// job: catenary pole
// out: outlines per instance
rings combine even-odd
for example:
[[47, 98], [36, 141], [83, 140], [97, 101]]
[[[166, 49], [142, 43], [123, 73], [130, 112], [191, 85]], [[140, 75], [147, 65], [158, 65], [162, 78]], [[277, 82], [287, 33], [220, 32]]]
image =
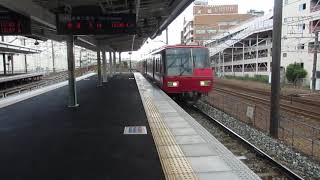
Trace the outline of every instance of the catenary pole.
[[278, 130], [280, 118], [280, 75], [281, 53], [281, 47], [282, 25], [282, 14], [283, 0], [274, 0], [274, 6], [273, 27], [273, 35], [272, 56], [272, 71], [271, 92], [271, 100], [270, 121], [270, 135], [275, 138], [278, 138]]

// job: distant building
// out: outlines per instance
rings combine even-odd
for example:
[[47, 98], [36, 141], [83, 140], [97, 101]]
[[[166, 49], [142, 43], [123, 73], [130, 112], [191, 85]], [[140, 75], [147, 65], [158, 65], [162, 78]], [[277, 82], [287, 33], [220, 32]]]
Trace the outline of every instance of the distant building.
[[[294, 0], [285, 0], [283, 8], [283, 16], [282, 39], [282, 56], [281, 65], [285, 68], [290, 64], [294, 63], [298, 63], [307, 70], [308, 74], [307, 83], [311, 80], [313, 64], [314, 50], [315, 35], [315, 31], [320, 31], [320, 0], [302, 0], [298, 1]], [[318, 60], [317, 68], [319, 72], [320, 69], [320, 62]]]
[[[30, 38], [19, 36], [4, 36], [3, 41], [0, 42], [0, 44], [9, 44], [17, 46], [21, 46], [27, 48], [37, 49], [41, 51], [40, 53], [36, 54], [30, 54], [26, 55], [19, 53], [10, 54], [6, 53], [2, 54], [4, 52], [1, 52], [0, 57], [0, 74], [4, 74], [4, 66], [6, 68], [7, 72], [12, 73], [12, 68], [15, 73], [24, 73], [27, 65], [27, 72], [39, 72], [37, 71], [46, 72], [59, 71], [63, 71], [67, 70], [67, 58], [66, 43], [62, 42], [58, 42], [49, 40], [45, 41], [39, 41], [39, 45], [35, 45], [35, 40]], [[84, 50], [84, 48], [80, 48], [79, 46], [75, 46], [74, 50], [75, 62], [75, 67], [84, 67], [96, 63], [96, 52], [88, 50]], [[3, 57], [5, 57], [5, 66], [4, 64]], [[54, 58], [54, 63], [52, 62]], [[51, 52], [54, 51], [54, 53]]]
[[[239, 25], [229, 29], [227, 33], [220, 33], [204, 43], [210, 50], [210, 54], [212, 65], [221, 76], [226, 75], [243, 76], [247, 75], [251, 76], [258, 75], [271, 75], [272, 49], [272, 19], [270, 15], [265, 15], [257, 17]], [[311, 79], [313, 69], [314, 53], [315, 49], [314, 45], [315, 39], [315, 32], [320, 30], [320, 0], [303, 0], [299, 1], [291, 0], [285, 0], [283, 8], [282, 43], [281, 68], [286, 69], [289, 64], [297, 63], [307, 70], [308, 75], [304, 82], [305, 85], [309, 83]], [[320, 72], [320, 63], [318, 60], [317, 67], [317, 71]], [[255, 12], [249, 10], [249, 12], [256, 14]]]
[[193, 19], [189, 21], [185, 19], [183, 27], [183, 37], [182, 42], [185, 44], [192, 44], [196, 43], [202, 46], [204, 41], [209, 39], [215, 35], [222, 32], [226, 32], [230, 28], [241, 23], [242, 22], [247, 20], [255, 16], [251, 14], [238, 14], [238, 5], [222, 5], [214, 6], [208, 5], [204, 3], [199, 5], [199, 3], [195, 4], [193, 10]]
[[256, 16], [263, 16], [265, 14], [264, 11], [259, 11], [251, 9], [252, 10], [250, 10], [246, 13], [249, 14]]
[[196, 5], [208, 5], [208, 0], [195, 0], [194, 3]]

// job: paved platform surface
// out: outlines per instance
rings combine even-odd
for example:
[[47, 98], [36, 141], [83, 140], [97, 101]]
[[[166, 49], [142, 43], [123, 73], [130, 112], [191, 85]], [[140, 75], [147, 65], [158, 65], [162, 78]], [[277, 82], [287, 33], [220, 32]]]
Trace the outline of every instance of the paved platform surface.
[[[164, 179], [164, 176], [154, 142], [151, 135], [146, 116], [133, 75], [124, 75], [115, 77], [102, 88], [96, 88], [96, 76], [78, 82], [78, 90], [80, 107], [76, 109], [65, 108], [68, 100], [67, 86], [63, 87], [0, 109], [0, 179], [7, 180], [111, 180], [118, 179], [159, 180]], [[124, 126], [147, 126], [148, 135], [123, 135]]]
[[161, 90], [157, 87], [151, 84], [139, 73], [134, 73], [136, 80], [144, 105], [153, 136], [156, 143], [157, 148], [164, 171], [165, 175], [167, 179], [177, 179], [182, 180], [186, 179], [215, 180], [240, 180], [261, 179], [238, 159], [225, 147], [193, 118], [188, 114]]

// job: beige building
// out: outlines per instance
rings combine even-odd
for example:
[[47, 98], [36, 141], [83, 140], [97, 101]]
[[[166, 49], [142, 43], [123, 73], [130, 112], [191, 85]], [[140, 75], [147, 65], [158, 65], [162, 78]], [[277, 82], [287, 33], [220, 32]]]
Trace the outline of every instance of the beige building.
[[255, 16], [254, 14], [238, 14], [238, 5], [225, 5], [213, 6], [205, 4], [198, 4], [200, 5], [195, 4], [193, 8], [193, 19], [189, 21], [185, 19], [183, 27], [183, 37], [182, 42], [185, 44], [191, 44], [195, 43], [196, 44], [203, 45], [203, 42], [210, 39], [219, 33], [225, 32], [230, 28], [239, 24]]

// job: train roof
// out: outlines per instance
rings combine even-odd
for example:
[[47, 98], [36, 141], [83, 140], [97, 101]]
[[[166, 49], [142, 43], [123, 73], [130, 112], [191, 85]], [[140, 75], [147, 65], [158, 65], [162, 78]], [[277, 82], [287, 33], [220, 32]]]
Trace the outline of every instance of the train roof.
[[167, 45], [162, 47], [158, 49], [153, 51], [151, 54], [154, 54], [159, 52], [165, 49], [181, 48], [206, 48], [206, 47], [198, 45], [187, 45], [180, 44], [176, 45]]
[[176, 48], [205, 48], [207, 47], [196, 45], [168, 45], [161, 48], [164, 48], [162, 49]]

